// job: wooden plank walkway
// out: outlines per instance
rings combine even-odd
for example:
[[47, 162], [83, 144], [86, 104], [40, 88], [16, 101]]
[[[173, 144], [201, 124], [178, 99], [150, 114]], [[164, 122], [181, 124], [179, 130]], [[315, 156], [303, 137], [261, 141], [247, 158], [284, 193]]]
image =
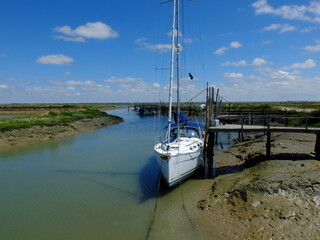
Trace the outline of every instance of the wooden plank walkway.
[[269, 126], [271, 127], [265, 126], [251, 125], [231, 124], [227, 124], [225, 125], [221, 125], [213, 127], [209, 127], [208, 131], [213, 133], [222, 132], [263, 132], [267, 133], [276, 132], [282, 132], [303, 133], [310, 133], [319, 134], [320, 132], [320, 128], [315, 128], [303, 127], [305, 128], [299, 127], [289, 127]]

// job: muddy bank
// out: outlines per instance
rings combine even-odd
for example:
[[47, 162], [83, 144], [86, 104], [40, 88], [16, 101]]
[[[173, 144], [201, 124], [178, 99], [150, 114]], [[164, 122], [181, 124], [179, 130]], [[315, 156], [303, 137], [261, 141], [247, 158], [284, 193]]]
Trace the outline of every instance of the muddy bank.
[[264, 161], [265, 147], [266, 141], [265, 136], [250, 137], [244, 142], [231, 147], [216, 158], [215, 166], [219, 175], [212, 180], [205, 180], [205, 189], [199, 197], [198, 209], [194, 216], [201, 224], [200, 229], [211, 239], [249, 239], [318, 239], [320, 234], [320, 162], [314, 158], [315, 135], [309, 134], [277, 133], [272, 136], [272, 160]]
[[115, 124], [119, 123], [123, 121], [123, 119], [119, 117], [111, 115], [100, 116], [102, 117], [92, 118], [88, 118], [72, 122], [72, 123], [63, 124], [52, 126], [36, 126], [28, 128], [17, 129], [5, 131], [0, 132], [0, 151], [5, 151], [14, 147], [24, 146], [38, 143], [50, 140], [55, 139], [66, 137], [73, 136], [80, 133], [98, 129], [106, 126]]

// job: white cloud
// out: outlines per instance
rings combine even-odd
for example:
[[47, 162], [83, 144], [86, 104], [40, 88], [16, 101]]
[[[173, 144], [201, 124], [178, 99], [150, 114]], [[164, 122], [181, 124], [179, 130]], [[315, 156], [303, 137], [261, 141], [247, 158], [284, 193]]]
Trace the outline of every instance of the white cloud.
[[260, 58], [255, 58], [252, 63], [253, 66], [260, 66], [268, 64], [271, 64], [264, 59]]
[[56, 39], [60, 39], [65, 41], [74, 42], [84, 42], [86, 41], [85, 38], [81, 37], [70, 37], [59, 35], [55, 35], [54, 38]]
[[126, 83], [135, 83], [140, 82], [143, 80], [141, 79], [129, 77], [119, 78], [121, 77], [115, 77], [113, 76], [106, 80], [104, 80], [104, 82], [109, 83], [121, 84]]
[[[221, 47], [214, 51], [215, 54], [217, 55], [221, 55], [225, 54], [225, 52], [229, 50], [229, 48], [224, 46]], [[241, 48], [243, 45], [238, 41], [234, 41], [230, 43], [229, 46], [231, 48]]]
[[151, 44], [147, 44], [149, 45], [145, 45], [145, 49], [152, 50], [150, 51], [164, 52], [169, 51], [171, 49], [171, 45], [169, 44], [157, 44], [153, 45]]
[[214, 53], [218, 55], [222, 55], [226, 53], [225, 52], [229, 49], [226, 47], [221, 47], [217, 49]]
[[148, 43], [146, 38], [140, 38], [135, 41], [136, 44], [142, 47], [142, 49], [154, 52], [158, 52], [163, 53], [171, 50], [171, 44], [154, 44]]
[[264, 45], [270, 44], [273, 42], [271, 40], [267, 40], [260, 43]]
[[278, 71], [273, 71], [268, 74], [270, 78], [275, 79], [282, 80], [280, 79], [284, 80], [282, 79], [289, 80], [294, 80], [298, 77], [297, 76], [300, 72], [297, 71], [291, 72], [280, 70], [276, 70]]
[[215, 87], [219, 88], [222, 96], [230, 101], [308, 101], [318, 101], [319, 95], [319, 88], [318, 84], [320, 80], [320, 75], [312, 76], [303, 76], [301, 71], [295, 70], [292, 71], [283, 69], [267, 67], [269, 68], [261, 68], [257, 70], [260, 75], [252, 75], [246, 76], [241, 73], [224, 73], [225, 79], [223, 83], [219, 83]]
[[87, 86], [82, 89], [82, 94], [87, 95], [97, 96], [95, 97], [103, 96], [105, 94], [111, 94], [112, 92], [112, 90], [110, 86], [109, 85], [105, 85], [97, 84], [99, 85]]
[[263, 27], [263, 31], [266, 31], [279, 30], [279, 33], [289, 32], [290, 31], [294, 31], [298, 29], [294, 26], [287, 24], [272, 24], [268, 26], [264, 28]]
[[145, 42], [147, 39], [143, 37], [141, 38], [139, 38], [135, 40], [135, 43], [138, 44]]
[[226, 72], [222, 75], [226, 78], [235, 79], [243, 78], [245, 76], [241, 73], [237, 73], [231, 72], [233, 73]]
[[304, 48], [304, 49], [309, 51], [312, 52], [319, 52], [320, 50], [320, 41], [315, 41], [318, 43], [315, 45], [309, 45], [305, 47]]
[[312, 27], [310, 26], [308, 27], [307, 27], [301, 30], [302, 33], [308, 33], [312, 31], [316, 30], [316, 27]]
[[0, 90], [7, 89], [10, 87], [7, 85], [0, 85]]
[[89, 22], [84, 25], [82, 25], [74, 29], [73, 29], [69, 26], [55, 27], [54, 31], [59, 33], [63, 35], [54, 36], [54, 38], [59, 39], [61, 39], [66, 41], [85, 42], [87, 38], [88, 39], [101, 39], [116, 38], [120, 35], [119, 34], [109, 26], [107, 24], [100, 22]]
[[55, 81], [50, 81], [51, 84], [57, 85], [74, 86], [92, 86], [96, 84], [96, 82], [94, 81], [79, 81], [71, 80], [67, 81], [53, 80]]
[[243, 60], [241, 60], [237, 62], [232, 62], [228, 61], [221, 64], [221, 66], [234, 66], [238, 67], [243, 66], [260, 66], [270, 64], [272, 64], [264, 59], [260, 58], [256, 58], [251, 62], [253, 63], [248, 63], [247, 61]]
[[61, 65], [68, 65], [75, 61], [74, 60], [74, 59], [70, 57], [66, 56], [62, 54], [58, 54], [54, 55], [50, 55], [39, 57], [36, 61], [41, 64]]
[[37, 103], [45, 100], [47, 102], [57, 102], [62, 102], [61, 99], [64, 99], [71, 96], [72, 98], [77, 95], [75, 94], [74, 93], [74, 89], [73, 89], [69, 87], [54, 87], [48, 86], [44, 87], [38, 87], [28, 88], [24, 90], [24, 94], [27, 94], [32, 96], [35, 97]]
[[241, 60], [237, 62], [232, 62], [228, 61], [224, 63], [221, 64], [221, 66], [247, 66], [249, 65], [245, 60]]
[[275, 8], [269, 5], [267, 0], [258, 0], [252, 4], [253, 8], [255, 9], [255, 13], [258, 15], [263, 14], [268, 14], [281, 17], [285, 19], [296, 20], [318, 23], [320, 22], [320, 2], [315, 1], [311, 1], [309, 5], [284, 5], [277, 8]]
[[238, 41], [233, 41], [235, 42], [231, 42], [230, 45], [231, 48], [241, 48], [243, 45]]
[[160, 88], [162, 86], [158, 83], [152, 83], [152, 86], [156, 88]]
[[[173, 30], [174, 36], [177, 36], [177, 32], [178, 34], [177, 29], [175, 29]], [[167, 36], [172, 36], [172, 31], [168, 32], [167, 31]], [[183, 36], [181, 32], [179, 32], [179, 36], [182, 37]]]
[[313, 68], [317, 66], [316, 62], [312, 59], [309, 59], [304, 62], [302, 63], [296, 63], [288, 67], [284, 67], [283, 69], [306, 69]]

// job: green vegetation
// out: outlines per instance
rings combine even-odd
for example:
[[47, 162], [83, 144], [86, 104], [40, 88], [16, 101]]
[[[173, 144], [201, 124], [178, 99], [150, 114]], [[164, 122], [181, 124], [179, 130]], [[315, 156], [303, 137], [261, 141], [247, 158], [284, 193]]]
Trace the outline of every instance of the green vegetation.
[[21, 128], [25, 128], [33, 126], [51, 126], [59, 124], [64, 124], [72, 122], [76, 120], [87, 118], [91, 118], [103, 116], [108, 114], [95, 109], [85, 109], [87, 110], [73, 111], [62, 111], [58, 112], [50, 111], [47, 115], [37, 116], [16, 117], [12, 118], [6, 118], [0, 119], [0, 131]]
[[298, 113], [296, 114], [300, 117], [298, 118], [289, 118], [288, 121], [288, 125], [299, 127], [305, 127], [306, 125], [309, 127], [320, 127], [320, 110], [316, 111], [315, 111], [308, 113]]
[[115, 108], [115, 104], [102, 104], [99, 103], [95, 104], [0, 104], [0, 111], [35, 111], [56, 110], [70, 110], [89, 109], [93, 109], [91, 108], [100, 109], [106, 109]]
[[[280, 123], [285, 125], [299, 127], [320, 127], [320, 102], [270, 102], [268, 103], [225, 103], [223, 106], [223, 113], [231, 113], [237, 114], [241, 113], [245, 115], [251, 113], [251, 114], [266, 115], [271, 115], [271, 121]], [[277, 118], [277, 116], [282, 116], [282, 118]]]
[[244, 111], [242, 112], [248, 111], [271, 112], [276, 112], [280, 110], [280, 111], [286, 109], [290, 112], [302, 111], [306, 110], [307, 111], [315, 111], [320, 110], [320, 102], [255, 102], [257, 103], [253, 102], [243, 103], [240, 102], [236, 103], [225, 103], [224, 102], [223, 107], [225, 111]]

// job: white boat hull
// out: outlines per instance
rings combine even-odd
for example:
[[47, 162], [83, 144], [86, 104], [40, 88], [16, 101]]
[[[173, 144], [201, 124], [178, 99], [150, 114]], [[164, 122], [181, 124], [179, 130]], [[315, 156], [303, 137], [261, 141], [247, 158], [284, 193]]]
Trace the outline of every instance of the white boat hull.
[[[155, 146], [155, 150], [157, 153], [157, 159], [160, 169], [162, 176], [168, 184], [169, 188], [181, 182], [191, 176], [199, 167], [203, 166], [203, 148], [201, 139], [197, 139], [192, 141], [190, 146], [190, 141], [181, 145], [177, 148], [167, 151], [163, 149], [169, 144], [160, 143]], [[178, 144], [171, 144], [176, 146]]]

